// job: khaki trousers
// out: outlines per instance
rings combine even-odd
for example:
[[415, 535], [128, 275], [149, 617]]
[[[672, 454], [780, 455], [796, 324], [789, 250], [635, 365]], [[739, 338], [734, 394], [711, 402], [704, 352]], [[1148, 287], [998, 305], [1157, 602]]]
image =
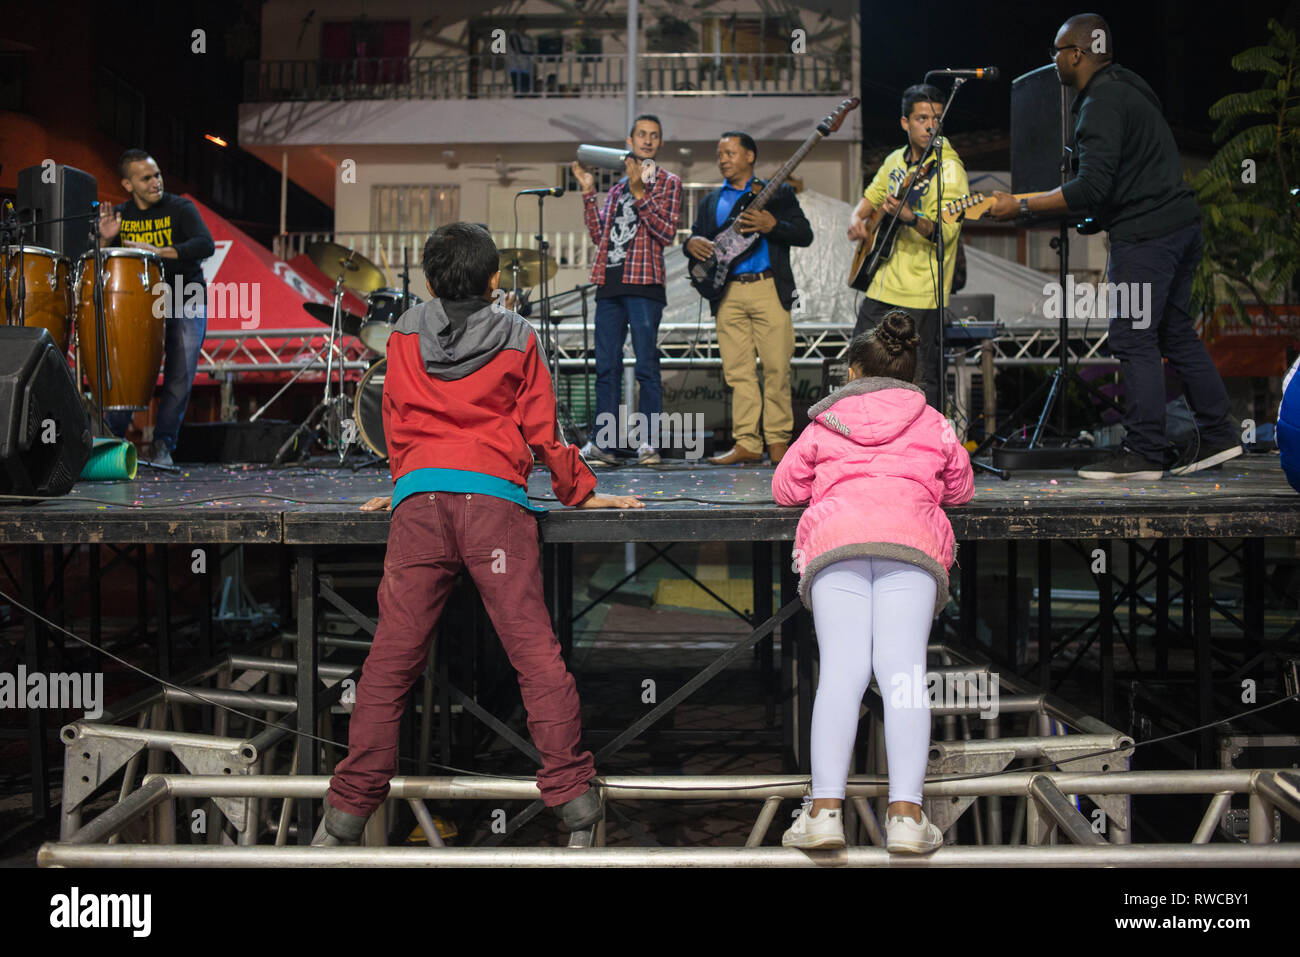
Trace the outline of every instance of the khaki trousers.
[[[765, 443], [789, 443], [792, 434], [791, 361], [794, 351], [794, 333], [790, 313], [782, 307], [773, 278], [767, 278], [756, 282], [731, 281], [727, 285], [716, 316], [716, 327], [725, 381], [734, 391], [732, 409], [734, 444], [761, 454]], [[756, 354], [763, 368], [763, 383], [761, 392], [755, 363]]]

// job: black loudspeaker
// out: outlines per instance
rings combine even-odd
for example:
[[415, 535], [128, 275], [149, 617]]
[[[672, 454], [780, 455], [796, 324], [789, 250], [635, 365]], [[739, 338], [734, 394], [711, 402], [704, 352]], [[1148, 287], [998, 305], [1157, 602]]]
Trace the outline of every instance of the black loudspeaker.
[[1074, 116], [1070, 111], [1076, 92], [1073, 88], [1061, 85], [1054, 66], [1048, 65], [1015, 78], [1011, 86], [1011, 148], [1010, 152], [1012, 192], [1016, 194], [1051, 191], [1062, 184], [1061, 161], [1066, 149], [1073, 146]]
[[[90, 248], [90, 217], [97, 198], [97, 181], [95, 177], [81, 170], [68, 166], [34, 166], [18, 171], [17, 207], [23, 222], [38, 221], [33, 232], [28, 234], [26, 240], [29, 244], [53, 249], [74, 262]], [[78, 217], [75, 221], [51, 223], [47, 220]]]
[[47, 330], [37, 327], [0, 326], [0, 494], [49, 497], [66, 494], [77, 480], [93, 446], [90, 424], [65, 357], [59, 352]]

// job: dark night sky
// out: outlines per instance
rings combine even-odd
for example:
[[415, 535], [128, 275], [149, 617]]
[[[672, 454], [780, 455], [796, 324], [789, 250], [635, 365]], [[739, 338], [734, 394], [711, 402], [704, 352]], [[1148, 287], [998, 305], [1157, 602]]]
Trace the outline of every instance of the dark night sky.
[[[1212, 103], [1226, 93], [1256, 87], [1259, 74], [1237, 74], [1228, 62], [1243, 49], [1266, 42], [1270, 15], [1294, 29], [1300, 21], [1300, 3], [1295, 0], [1247, 0], [1233, 4], [1140, 0], [1100, 8], [1045, 0], [995, 0], [986, 3], [954, 2], [888, 3], [866, 0], [862, 3], [864, 79], [896, 91], [921, 80], [927, 69], [998, 66], [1002, 77], [996, 82], [972, 81], [963, 87], [950, 113], [947, 129], [954, 137], [963, 132], [1009, 128], [1010, 79], [1047, 63], [1047, 52], [1061, 23], [1074, 13], [1095, 12], [1108, 19], [1114, 37], [1116, 61], [1144, 76], [1164, 103], [1166, 114], [1186, 149], [1213, 149], [1209, 137], [1214, 127], [1206, 112]], [[863, 114], [868, 146], [898, 141], [899, 95], [866, 85]]]

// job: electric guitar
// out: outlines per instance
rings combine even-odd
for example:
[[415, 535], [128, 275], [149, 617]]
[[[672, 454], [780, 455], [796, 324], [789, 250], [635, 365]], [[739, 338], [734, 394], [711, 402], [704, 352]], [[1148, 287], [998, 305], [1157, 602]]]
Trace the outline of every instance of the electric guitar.
[[[848, 286], [863, 292], [867, 291], [877, 271], [891, 256], [900, 220], [895, 216], [886, 214], [883, 207], [875, 208], [866, 224], [867, 236], [860, 241], [850, 270]], [[893, 194], [901, 202], [913, 188], [929, 178], [933, 172], [935, 161], [932, 156], [926, 163], [909, 171]]]
[[752, 246], [763, 234], [755, 231], [743, 235], [737, 227], [737, 218], [746, 210], [761, 211], [790, 174], [818, 142], [839, 129], [846, 115], [860, 104], [859, 98], [855, 97], [843, 101], [834, 113], [824, 118], [791, 158], [770, 178], [759, 192], [755, 192], [758, 182], [750, 190], [739, 197], [722, 227], [713, 240], [713, 248], [710, 256], [702, 260], [692, 258], [688, 272], [691, 284], [703, 298], [711, 301], [720, 298], [733, 264], [744, 257]]
[[[981, 192], [974, 192], [944, 204], [942, 210], [942, 217], [945, 223], [951, 224], [963, 220], [978, 220], [991, 210], [995, 201], [993, 197], [987, 196]], [[1076, 224], [1077, 232], [1087, 235], [1099, 232], [1101, 228], [1091, 216]], [[1042, 195], [1042, 192], [1012, 194], [1016, 200]]]

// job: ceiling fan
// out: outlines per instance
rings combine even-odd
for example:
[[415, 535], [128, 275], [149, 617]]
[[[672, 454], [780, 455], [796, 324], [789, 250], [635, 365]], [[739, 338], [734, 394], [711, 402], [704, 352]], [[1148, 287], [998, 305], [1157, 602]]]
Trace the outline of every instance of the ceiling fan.
[[[497, 182], [503, 186], [508, 186], [515, 181], [516, 177], [512, 174], [529, 171], [532, 167], [524, 166], [515, 166], [507, 165], [502, 156], [498, 153], [493, 164], [470, 164], [468, 168], [487, 169], [495, 172]], [[476, 180], [487, 180], [487, 177], [475, 177]]]

